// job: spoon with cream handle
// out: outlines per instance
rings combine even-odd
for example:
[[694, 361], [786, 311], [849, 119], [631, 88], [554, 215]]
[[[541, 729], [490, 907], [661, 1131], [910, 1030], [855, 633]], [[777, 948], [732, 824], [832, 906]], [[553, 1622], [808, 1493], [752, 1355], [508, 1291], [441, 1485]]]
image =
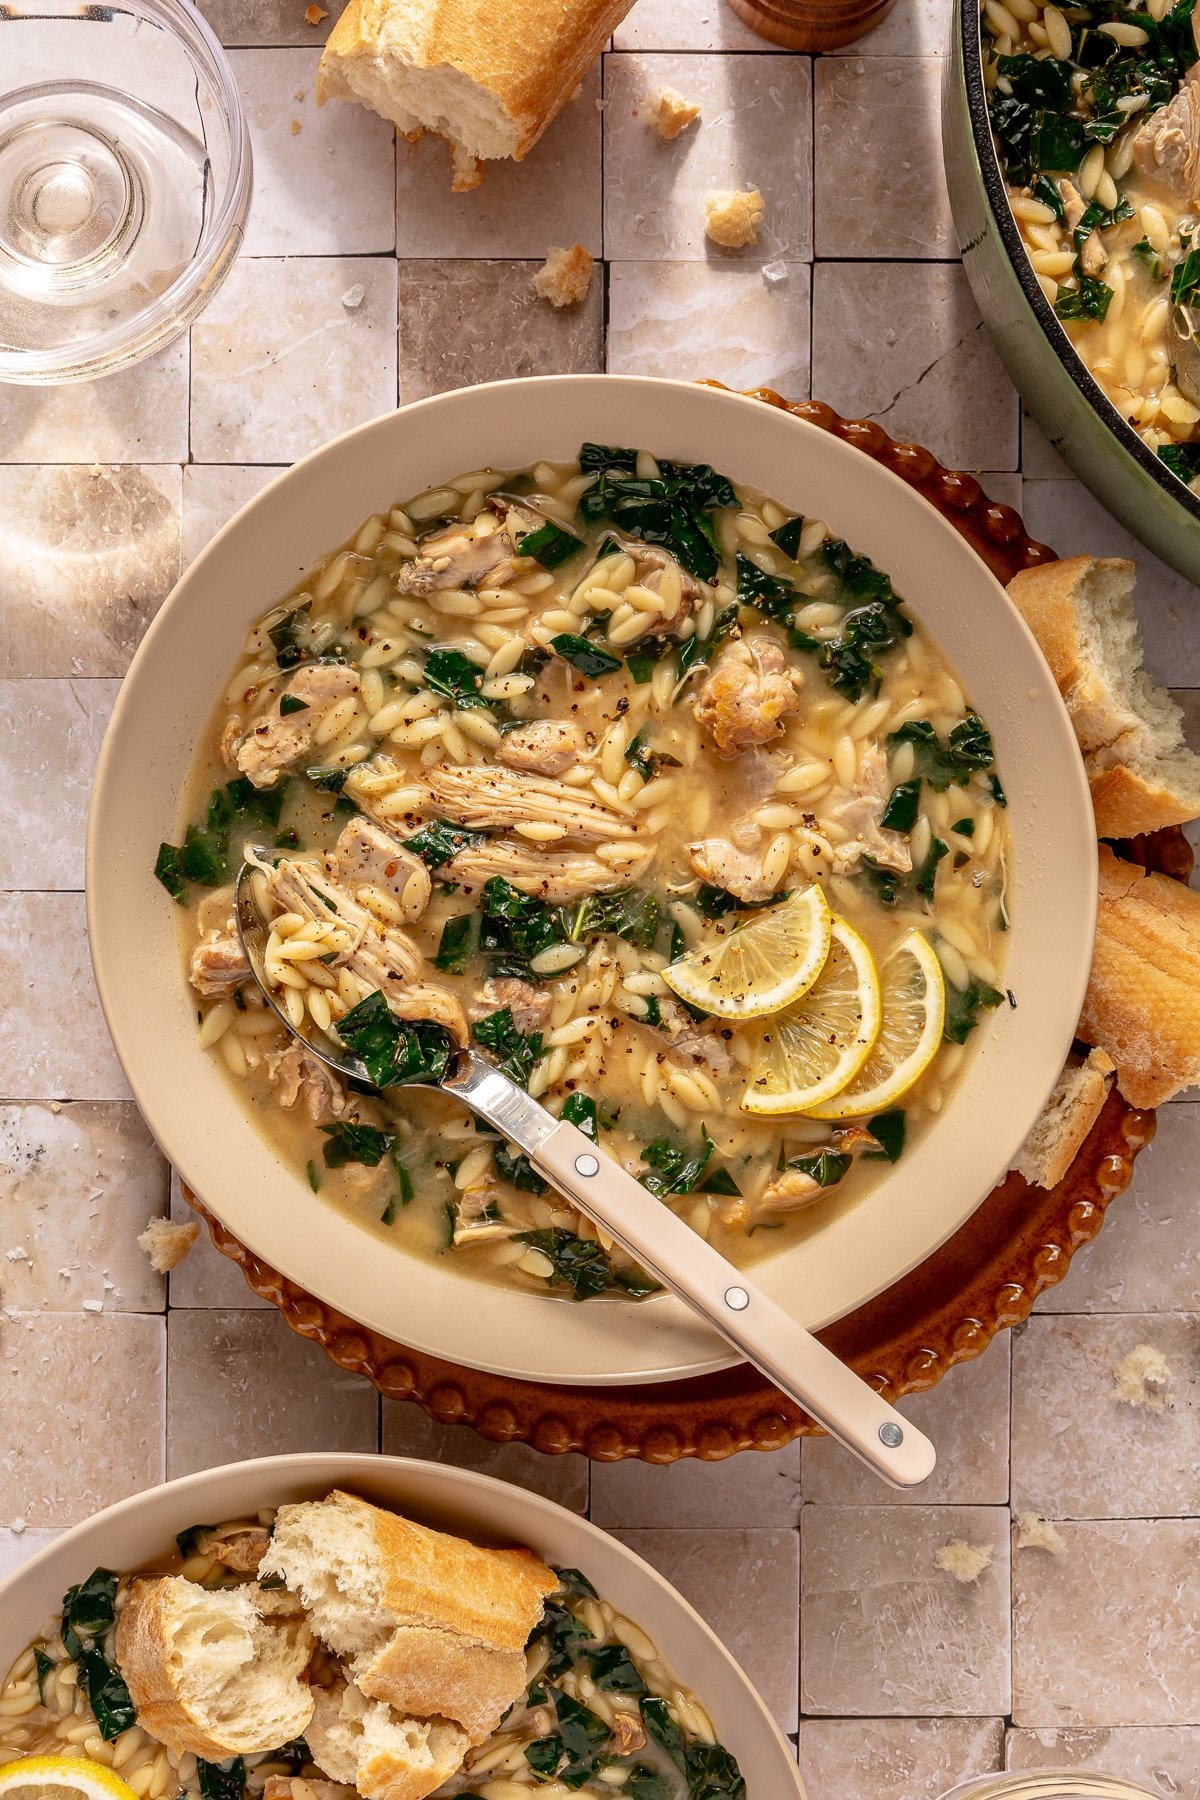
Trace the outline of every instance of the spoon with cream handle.
[[[450, 1068], [436, 1085], [458, 1099], [528, 1156], [538, 1172], [665, 1288], [675, 1294], [782, 1391], [887, 1482], [896, 1487], [915, 1486], [927, 1478], [936, 1463], [934, 1445], [805, 1328], [575, 1126], [556, 1117], [471, 1046], [456, 1049]], [[246, 862], [237, 877], [235, 915], [238, 936], [255, 981], [289, 1033], [329, 1069], [378, 1094], [362, 1061], [339, 1046], [323, 1047], [294, 1026], [269, 985], [264, 965], [267, 932], [249, 885], [256, 868]]]

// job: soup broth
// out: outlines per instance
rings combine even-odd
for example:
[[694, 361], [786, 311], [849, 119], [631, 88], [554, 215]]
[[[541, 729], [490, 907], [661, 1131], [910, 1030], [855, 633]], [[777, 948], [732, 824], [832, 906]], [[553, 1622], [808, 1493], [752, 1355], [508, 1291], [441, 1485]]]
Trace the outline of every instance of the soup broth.
[[[1009, 856], [1004, 794], [988, 734], [955, 675], [881, 571], [825, 528], [704, 467], [660, 462], [647, 453], [585, 445], [575, 463], [468, 472], [368, 520], [252, 629], [195, 760], [183, 844], [162, 846], [157, 873], [178, 901], [201, 1046], [219, 1059], [257, 1121], [317, 1193], [382, 1239], [428, 1255], [451, 1255], [466, 1272], [577, 1299], [648, 1294], [652, 1284], [507, 1145], [427, 1081], [466, 1034], [555, 1113], [570, 1119], [739, 1264], [796, 1240], [828, 1208], [862, 1196], [946, 1104], [975, 1026], [1000, 1002]], [[835, 917], [835, 943], [864, 945], [843, 1012], [852, 1038], [881, 970], [884, 1029], [860, 1079], [878, 1066], [903, 1003], [925, 1008], [927, 1059], [893, 1103], [832, 1118], [753, 1110], [791, 1008], [736, 1016], [679, 997], [680, 969], [756, 942], [764, 919], [785, 935], [810, 903]], [[290, 1040], [251, 978], [233, 930], [231, 880], [245, 852], [256, 861], [255, 902], [271, 925], [267, 972], [295, 1026], [344, 1041], [390, 1082], [383, 1098], [353, 1092]], [[933, 964], [894, 991], [915, 932]], [[799, 965], [786, 944], [776, 970], [785, 986]]]

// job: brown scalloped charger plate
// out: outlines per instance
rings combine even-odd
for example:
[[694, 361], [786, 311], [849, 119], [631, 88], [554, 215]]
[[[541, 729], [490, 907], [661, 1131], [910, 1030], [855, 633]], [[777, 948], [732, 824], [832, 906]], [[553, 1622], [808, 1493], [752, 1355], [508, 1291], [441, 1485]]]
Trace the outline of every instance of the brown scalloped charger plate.
[[[744, 1449], [773, 1450], [820, 1428], [747, 1364], [694, 1380], [628, 1387], [557, 1386], [492, 1375], [419, 1353], [355, 1322], [276, 1272], [242, 1244], [185, 1191], [221, 1252], [240, 1265], [252, 1290], [279, 1308], [293, 1331], [319, 1344], [340, 1367], [364, 1375], [387, 1397], [416, 1402], [441, 1423], [467, 1423], [489, 1440], [525, 1442], [550, 1455], [577, 1451], [602, 1462], [634, 1457], [661, 1464], [692, 1456], [716, 1461]], [[997, 1332], [1023, 1321], [1040, 1291], [1062, 1279], [1076, 1250], [1099, 1232], [1108, 1204], [1128, 1185], [1136, 1155], [1154, 1136], [1155, 1114], [1133, 1108], [1114, 1091], [1065, 1179], [1054, 1190], [1035, 1189], [1011, 1172], [958, 1231], [917, 1269], [819, 1335], [869, 1382], [891, 1398], [933, 1387], [954, 1364], [978, 1356]], [[821, 402], [792, 403], [762, 388], [752, 396], [832, 433], [897, 474], [942, 513], [1004, 584], [1020, 569], [1055, 560], [1055, 552], [1029, 538], [1016, 511], [991, 502], [973, 477], [944, 469], [924, 447], [897, 443], [876, 423], [843, 419]], [[1191, 874], [1192, 854], [1182, 833], [1173, 829], [1122, 847], [1127, 856], [1183, 881]]]

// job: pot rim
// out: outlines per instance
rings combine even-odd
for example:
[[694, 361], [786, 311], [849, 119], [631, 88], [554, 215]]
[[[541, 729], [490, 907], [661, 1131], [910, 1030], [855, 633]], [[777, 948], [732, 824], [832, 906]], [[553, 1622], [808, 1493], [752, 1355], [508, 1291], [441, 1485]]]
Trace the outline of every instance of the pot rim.
[[958, 0], [954, 29], [959, 33], [968, 118], [975, 154], [991, 218], [1024, 297], [1052, 352], [1086, 403], [1117, 444], [1193, 522], [1200, 523], [1200, 497], [1178, 479], [1145, 442], [1111, 402], [1072, 343], [1039, 286], [1008, 202], [1006, 185], [992, 133], [983, 78], [979, 0]]

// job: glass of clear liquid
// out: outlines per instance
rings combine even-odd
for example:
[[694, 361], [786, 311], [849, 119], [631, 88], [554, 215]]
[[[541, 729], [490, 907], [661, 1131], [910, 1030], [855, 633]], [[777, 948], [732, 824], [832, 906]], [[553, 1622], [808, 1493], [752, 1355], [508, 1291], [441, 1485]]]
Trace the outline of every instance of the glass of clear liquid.
[[987, 1775], [963, 1782], [942, 1796], [942, 1800], [1163, 1800], [1157, 1792], [1104, 1773], [1092, 1773], [1079, 1769], [1044, 1769], [1046, 1770]]
[[240, 248], [250, 203], [253, 169], [248, 131], [228, 61], [205, 19], [185, 0], [6, 0], [0, 7], [0, 382], [55, 383], [88, 379], [128, 365], [164, 345], [186, 327], [219, 287]]

